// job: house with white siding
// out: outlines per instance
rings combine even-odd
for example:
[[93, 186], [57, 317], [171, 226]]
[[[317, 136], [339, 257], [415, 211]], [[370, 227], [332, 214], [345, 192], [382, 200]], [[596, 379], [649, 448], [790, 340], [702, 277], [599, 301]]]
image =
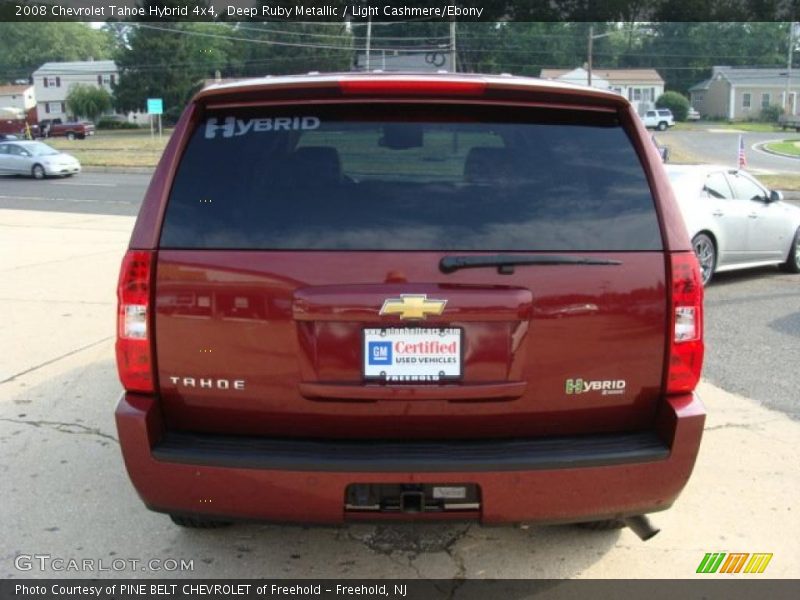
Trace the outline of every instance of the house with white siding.
[[0, 108], [14, 108], [26, 113], [32, 108], [36, 106], [34, 86], [27, 84], [21, 85], [0, 85]]
[[[655, 102], [664, 92], [665, 82], [655, 69], [611, 69], [597, 68], [592, 70], [591, 86], [600, 89], [613, 91], [625, 97], [632, 103], [638, 114], [643, 115], [646, 111], [655, 108]], [[589, 85], [587, 69], [580, 67], [575, 69], [541, 69], [540, 78], [549, 79], [580, 85]]]
[[49, 62], [44, 64], [33, 73], [33, 81], [35, 92], [38, 120], [60, 118], [64, 120], [68, 118], [66, 99], [71, 87], [77, 84], [91, 85], [102, 87], [112, 94], [112, 86], [117, 82], [119, 75], [116, 64], [110, 60], [61, 62]]

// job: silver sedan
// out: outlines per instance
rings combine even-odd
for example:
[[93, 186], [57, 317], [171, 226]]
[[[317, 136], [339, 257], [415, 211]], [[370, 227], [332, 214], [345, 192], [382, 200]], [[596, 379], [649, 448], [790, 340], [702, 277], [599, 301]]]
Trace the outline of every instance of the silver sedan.
[[5, 141], [0, 143], [0, 175], [26, 175], [39, 179], [43, 179], [49, 176], [70, 176], [80, 172], [81, 166], [78, 160], [70, 154], [61, 152], [41, 142], [35, 141]]
[[781, 193], [769, 190], [747, 172], [719, 166], [666, 165], [665, 168], [671, 182], [702, 270], [703, 284], [708, 283], [716, 272], [778, 264], [787, 272], [800, 273], [800, 208], [783, 202]]

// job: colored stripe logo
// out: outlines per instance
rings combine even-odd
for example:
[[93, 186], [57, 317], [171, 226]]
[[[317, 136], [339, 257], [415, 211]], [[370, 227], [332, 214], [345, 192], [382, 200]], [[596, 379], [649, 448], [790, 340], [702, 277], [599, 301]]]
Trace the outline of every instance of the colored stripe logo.
[[720, 573], [733, 574], [742, 572], [748, 574], [764, 573], [774, 554], [770, 553], [706, 553], [696, 570], [697, 573], [710, 574]]

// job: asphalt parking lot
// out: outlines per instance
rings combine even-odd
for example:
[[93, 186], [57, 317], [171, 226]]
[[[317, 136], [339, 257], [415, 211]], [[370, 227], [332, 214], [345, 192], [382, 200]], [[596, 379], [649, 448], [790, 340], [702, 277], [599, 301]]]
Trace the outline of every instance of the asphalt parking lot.
[[760, 149], [761, 144], [770, 141], [799, 137], [792, 131], [767, 133], [763, 132], [742, 132], [731, 129], [715, 129], [713, 124], [696, 124], [692, 129], [676, 130], [655, 133], [659, 143], [669, 146], [676, 145], [686, 149], [690, 154], [701, 162], [724, 165], [735, 167], [738, 159], [738, 151], [739, 135], [742, 135], [746, 151], [747, 169], [755, 173], [800, 172], [800, 160], [768, 153]]
[[800, 371], [800, 276], [783, 273], [775, 267], [717, 274], [707, 290], [705, 299], [707, 356], [704, 371], [705, 379], [731, 392], [744, 395], [772, 408], [781, 411], [795, 419], [800, 419]]
[[0, 208], [91, 214], [136, 216], [143, 196], [150, 179], [150, 171], [141, 172], [85, 172], [71, 178], [39, 181], [28, 178], [0, 177]]
[[[800, 381], [800, 278], [769, 269], [722, 275], [707, 291], [707, 363], [701, 393], [709, 412], [704, 442], [694, 476], [673, 509], [652, 517], [663, 533], [644, 544], [629, 531], [593, 532], [566, 526], [483, 527], [476, 524], [420, 525], [352, 525], [340, 528], [241, 525], [214, 531], [186, 531], [144, 508], [127, 480], [116, 439], [112, 412], [120, 391], [113, 360], [114, 292], [117, 270], [147, 176], [87, 173], [71, 180], [36, 186], [25, 180], [0, 180], [0, 228], [2, 339], [13, 341], [0, 362], [0, 462], [4, 503], [0, 503], [0, 576], [11, 578], [64, 576], [71, 577], [407, 577], [658, 578], [691, 577], [706, 551], [774, 552], [766, 577], [800, 576], [799, 475], [795, 450], [800, 439], [796, 389]], [[19, 562], [19, 555], [102, 560], [125, 568], [101, 572], [65, 572]], [[191, 570], [166, 571], [169, 559], [191, 561]], [[161, 564], [141, 567], [152, 558]]]

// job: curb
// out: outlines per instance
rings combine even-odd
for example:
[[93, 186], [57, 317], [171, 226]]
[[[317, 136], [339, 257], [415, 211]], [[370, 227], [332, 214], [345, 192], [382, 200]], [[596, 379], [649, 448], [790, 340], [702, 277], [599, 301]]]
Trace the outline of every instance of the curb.
[[117, 166], [88, 166], [82, 165], [82, 171], [85, 172], [104, 173], [117, 174], [148, 174], [152, 175], [156, 167], [137, 167], [133, 166], [129, 167]]
[[771, 142], [763, 142], [755, 145], [757, 149], [765, 153], [796, 160], [800, 160], [800, 156], [787, 154], [769, 149], [766, 147], [768, 143], [773, 143]]

